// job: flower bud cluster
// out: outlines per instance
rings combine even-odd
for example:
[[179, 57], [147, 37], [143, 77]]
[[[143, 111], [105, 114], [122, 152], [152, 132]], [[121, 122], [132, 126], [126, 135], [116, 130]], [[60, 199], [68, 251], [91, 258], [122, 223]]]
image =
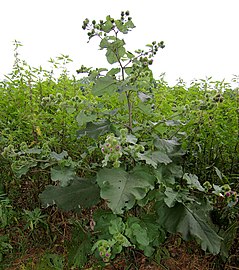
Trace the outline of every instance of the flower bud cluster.
[[[237, 204], [238, 200], [238, 195], [236, 191], [232, 191], [230, 186], [229, 184], [225, 184], [222, 186], [217, 186], [213, 185], [214, 189], [213, 193], [220, 197], [224, 199], [227, 204], [228, 207], [231, 207]], [[205, 184], [208, 182], [205, 182], [204, 185], [205, 188]], [[208, 188], [210, 184], [211, 183], [208, 184]], [[208, 191], [208, 189], [205, 190]]]
[[80, 102], [80, 98], [77, 96], [75, 96], [70, 99], [74, 102]]
[[238, 196], [237, 192], [231, 190], [226, 192], [225, 192], [224, 196], [229, 207], [231, 207], [237, 204], [238, 200]]
[[110, 134], [106, 139], [104, 144], [101, 146], [101, 150], [104, 155], [103, 166], [107, 166], [108, 162], [113, 162], [113, 166], [116, 168], [120, 166], [120, 162], [119, 160], [122, 155], [122, 148], [119, 139], [114, 136], [114, 134]]
[[127, 129], [121, 129], [120, 132], [120, 137], [121, 145], [124, 145], [123, 152], [128, 155], [130, 155], [135, 159], [137, 159], [140, 152], [144, 152], [145, 150], [143, 145], [135, 143], [137, 142], [137, 138], [132, 135], [135, 139], [135, 141], [133, 144], [130, 140], [128, 136], [127, 138], [128, 133]]
[[[59, 104], [64, 107], [65, 106], [67, 105], [67, 100], [65, 103], [63, 100], [63, 95], [60, 93], [56, 93], [56, 95], [50, 94], [49, 96], [45, 97], [43, 97], [41, 102], [41, 106], [46, 107], [50, 107], [55, 105], [59, 105]], [[81, 101], [79, 97], [77, 96], [75, 96], [71, 98], [71, 101], [75, 103], [79, 103]]]
[[223, 189], [221, 190], [225, 193], [224, 194], [229, 191], [231, 191], [231, 186], [230, 188], [229, 184], [224, 184], [221, 188]]
[[154, 57], [157, 53], [159, 49], [160, 48], [164, 48], [165, 46], [163, 42], [163, 41], [156, 43], [156, 41], [153, 41], [152, 44], [149, 44], [146, 46], [150, 48], [147, 51], [143, 50], [137, 50], [134, 52], [138, 54], [132, 61], [132, 66], [130, 80], [131, 83], [134, 83], [140, 78], [150, 77], [152, 73], [150, 72], [149, 65], [150, 67], [153, 63], [153, 59]]
[[109, 241], [104, 240], [102, 240], [98, 242], [98, 249], [100, 257], [102, 258], [104, 262], [109, 262], [111, 255], [111, 247], [108, 242]]
[[76, 70], [76, 71], [78, 74], [83, 73], [89, 73], [91, 69], [92, 68], [87, 68], [86, 66], [82, 65], [81, 65], [80, 69]]
[[121, 13], [121, 20], [123, 23], [129, 21], [133, 20], [132, 19], [132, 17], [129, 17], [130, 13], [128, 10], [124, 12], [123, 10]]
[[212, 187], [211, 183], [208, 181], [207, 181], [203, 183], [203, 186], [205, 190], [205, 192], [208, 192]]
[[[158, 42], [158, 43], [155, 41], [154, 40], [151, 44], [145, 45], [150, 48], [148, 49], [150, 50], [146, 51], [140, 49], [135, 51], [140, 56], [139, 60], [142, 62], [149, 61], [149, 59], [154, 57], [157, 53], [160, 48], [163, 49], [165, 46], [163, 41]], [[148, 64], [150, 65], [153, 63], [151, 62]]]
[[[91, 38], [97, 35], [101, 35], [103, 33], [102, 32], [108, 33], [112, 30], [117, 29], [117, 25], [120, 21], [122, 25], [123, 25], [129, 21], [133, 20], [132, 19], [129, 15], [130, 15], [130, 13], [127, 9], [127, 11], [122, 11], [120, 20], [116, 20], [109, 15], [106, 17], [106, 21], [100, 20], [98, 24], [95, 20], [90, 21], [87, 17], [83, 22], [82, 29], [84, 30], [88, 30], [88, 32], [87, 34], [89, 38]], [[107, 25], [107, 27], [105, 30], [105, 26]]]
[[43, 97], [41, 102], [41, 106], [51, 106], [60, 102], [63, 100], [63, 95], [61, 93], [57, 93], [55, 97], [53, 94], [51, 94], [47, 97]]
[[148, 59], [148, 57], [143, 57], [141, 56], [139, 60], [141, 63], [143, 67], [148, 67], [148, 66], [153, 64], [153, 60], [152, 59]]
[[128, 130], [126, 129], [121, 129], [120, 132], [120, 136], [116, 138], [114, 134], [112, 134], [108, 135], [104, 144], [102, 145], [101, 146], [101, 150], [104, 155], [103, 166], [107, 166], [108, 162], [112, 162], [114, 167], [116, 168], [120, 166], [120, 158], [121, 158], [123, 154], [132, 158], [135, 160], [139, 160], [139, 153], [145, 151], [144, 146], [140, 144], [137, 144], [137, 139], [134, 135], [130, 134], [128, 134]]
[[135, 144], [132, 145], [132, 144], [129, 145], [124, 148], [124, 149], [127, 154], [131, 156], [136, 160], [138, 159], [138, 156], [140, 152], [144, 152], [145, 149], [143, 145]]
[[213, 101], [216, 102], [221, 102], [219, 103], [223, 102], [224, 99], [223, 96], [219, 93], [217, 94], [213, 97]]

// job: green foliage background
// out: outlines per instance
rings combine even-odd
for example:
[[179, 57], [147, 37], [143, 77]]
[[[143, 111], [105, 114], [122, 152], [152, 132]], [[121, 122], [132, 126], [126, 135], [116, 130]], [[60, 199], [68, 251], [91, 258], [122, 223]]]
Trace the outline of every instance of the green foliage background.
[[[237, 195], [239, 174], [239, 90], [228, 83], [211, 80], [195, 80], [188, 86], [181, 81], [171, 88], [162, 76], [158, 79], [154, 78], [149, 66], [158, 49], [164, 47], [163, 42], [147, 44], [148, 51], [137, 50], [133, 53], [126, 50], [124, 40], [118, 37], [119, 33], [125, 35], [135, 27], [127, 11], [117, 20], [107, 16], [105, 21], [98, 23], [86, 19], [83, 23], [83, 29], [88, 31], [89, 38], [100, 37], [100, 50], [106, 50], [106, 58], [109, 63], [119, 65], [109, 70], [103, 68], [91, 69], [82, 66], [77, 72], [85, 75], [70, 76], [66, 65], [73, 60], [64, 54], [52, 60], [52, 71], [31, 67], [19, 57], [18, 53], [21, 43], [15, 41], [15, 62], [12, 73], [0, 82], [0, 193], [0, 209], [1, 233], [7, 236], [0, 239], [0, 262], [7, 260], [5, 254], [24, 253], [27, 249], [22, 236], [16, 244], [14, 238], [17, 234], [28, 235], [33, 244], [36, 239], [43, 246], [47, 245], [40, 235], [48, 239], [49, 254], [44, 255], [39, 265], [62, 269], [64, 264], [76, 267], [84, 267], [91, 252], [103, 266], [129, 248], [140, 249], [147, 256], [155, 259], [168, 234], [180, 233], [184, 240], [196, 239], [203, 250], [219, 256], [224, 263], [230, 257], [232, 244], [237, 235], [238, 221]], [[53, 246], [58, 245], [67, 230], [69, 234], [64, 249], [64, 257], [50, 252]], [[62, 71], [58, 77], [54, 75], [56, 69]], [[222, 239], [227, 239], [228, 244], [222, 243]]]

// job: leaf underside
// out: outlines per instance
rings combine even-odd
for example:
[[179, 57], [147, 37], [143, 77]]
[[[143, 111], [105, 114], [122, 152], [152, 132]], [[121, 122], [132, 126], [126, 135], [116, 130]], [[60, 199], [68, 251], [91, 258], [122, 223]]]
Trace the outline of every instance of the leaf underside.
[[220, 249], [222, 238], [217, 235], [216, 233], [209, 225], [205, 220], [205, 219], [195, 212], [188, 207], [187, 208], [184, 204], [178, 203], [173, 207], [169, 208], [165, 203], [159, 203], [157, 210], [159, 217], [159, 223], [164, 227], [165, 227], [168, 232], [173, 233], [180, 232], [184, 240], [191, 240], [192, 236], [199, 240], [202, 248], [205, 252], [207, 250], [213, 254], [218, 254], [220, 251]]

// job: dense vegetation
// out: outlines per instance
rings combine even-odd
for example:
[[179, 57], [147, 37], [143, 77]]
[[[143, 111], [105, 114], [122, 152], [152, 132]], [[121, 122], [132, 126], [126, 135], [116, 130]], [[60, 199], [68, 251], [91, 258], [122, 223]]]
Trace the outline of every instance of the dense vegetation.
[[[168, 269], [167, 261], [176, 256], [172, 250], [177, 248], [206, 260], [198, 269], [226, 269], [239, 264], [237, 239], [238, 219], [239, 155], [239, 90], [226, 82], [214, 81], [210, 79], [193, 81], [189, 87], [182, 80], [170, 88], [162, 76], [156, 80], [150, 69], [154, 58], [164, 47], [164, 43], [152, 41], [144, 50], [139, 49], [134, 52], [127, 51], [123, 36], [135, 27], [127, 10], [121, 13], [121, 18], [117, 20], [109, 16], [98, 22], [85, 19], [82, 28], [87, 32], [89, 39], [98, 38], [100, 49], [105, 51], [106, 58], [112, 69], [80, 67], [76, 76], [70, 76], [66, 65], [72, 60], [63, 54], [55, 60], [51, 59], [52, 71], [31, 67], [18, 56], [21, 43], [15, 41], [15, 62], [12, 73], [0, 82], [0, 175], [0, 260], [2, 269], [142, 269], [142, 261], [153, 262], [161, 269]], [[59, 76], [54, 75], [56, 70], [61, 72]], [[192, 264], [189, 269], [196, 269]]]

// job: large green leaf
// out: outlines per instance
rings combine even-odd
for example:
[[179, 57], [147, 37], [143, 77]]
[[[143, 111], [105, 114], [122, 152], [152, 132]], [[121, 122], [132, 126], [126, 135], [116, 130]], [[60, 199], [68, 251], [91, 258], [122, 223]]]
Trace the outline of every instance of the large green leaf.
[[199, 181], [197, 176], [193, 174], [190, 174], [186, 173], [183, 175], [183, 179], [186, 180], [189, 187], [196, 189], [200, 191], [205, 191], [204, 187], [202, 187]]
[[102, 38], [100, 44], [99, 45], [101, 49], [101, 50], [106, 49], [107, 49], [107, 48], [110, 44], [107, 37], [103, 37], [105, 38]]
[[144, 254], [147, 256], [151, 256], [154, 250], [154, 247], [157, 246], [163, 242], [165, 238], [165, 234], [161, 229], [158, 223], [155, 222], [156, 216], [151, 215], [145, 215], [142, 220], [136, 217], [129, 217], [127, 220], [125, 233], [132, 243], [136, 245], [140, 249], [144, 250]]
[[111, 76], [105, 76], [100, 78], [96, 81], [96, 82], [92, 89], [92, 93], [96, 96], [101, 96], [105, 94], [106, 94], [112, 95], [118, 88], [117, 81]]
[[128, 20], [125, 24], [125, 25], [128, 29], [129, 31], [131, 27], [131, 29], [134, 28], [135, 28], [135, 26], [132, 21], [133, 20]]
[[119, 73], [120, 72], [120, 68], [113, 68], [109, 71], [108, 71], [106, 75], [109, 76], [113, 76]]
[[110, 22], [110, 18], [108, 18], [106, 22], [105, 22], [103, 26], [102, 24], [102, 30], [107, 33], [109, 33], [112, 29], [113, 25], [111, 21]]
[[126, 53], [126, 51], [124, 47], [125, 42], [123, 40], [117, 39], [117, 40], [111, 43], [108, 43], [108, 45], [106, 55], [107, 61], [111, 64], [118, 62]]
[[60, 166], [56, 166], [52, 168], [51, 169], [51, 180], [54, 181], [59, 181], [61, 186], [64, 187], [68, 185], [75, 177], [75, 168], [72, 166], [63, 166], [65, 167]]
[[171, 153], [175, 151], [180, 145], [180, 143], [174, 139], [170, 140], [161, 139], [157, 137], [154, 142], [155, 147], [160, 150], [165, 152], [166, 153]]
[[116, 217], [110, 221], [109, 231], [111, 235], [113, 235], [119, 233], [124, 233], [125, 229], [125, 225], [123, 221], [122, 222], [122, 218], [117, 216], [118, 217]]
[[44, 207], [56, 204], [60, 208], [65, 211], [78, 210], [83, 207], [83, 208], [87, 208], [92, 206], [98, 203], [100, 198], [99, 188], [97, 184], [92, 180], [79, 178], [75, 178], [70, 185], [66, 187], [54, 186], [50, 185], [46, 187], [46, 188], [39, 196], [42, 203]]
[[143, 154], [139, 153], [138, 156], [140, 159], [146, 162], [146, 164], [151, 165], [156, 169], [158, 165], [162, 163], [166, 165], [172, 162], [172, 161], [166, 153], [159, 151], [148, 151], [144, 153]]
[[[150, 242], [150, 240], [147, 234], [147, 230], [146, 229], [141, 227], [139, 223], [133, 223], [130, 228], [129, 230], [128, 228], [128, 233], [130, 230], [132, 234], [136, 239], [137, 243], [143, 246], [148, 246]], [[131, 238], [129, 233], [130, 240], [132, 237], [131, 235]]]
[[97, 182], [100, 187], [101, 191], [101, 197], [107, 201], [108, 205], [113, 212], [117, 214], [122, 214], [126, 210], [128, 210], [132, 208], [137, 200], [140, 200], [145, 197], [148, 191], [154, 187], [155, 177], [149, 173], [145, 167], [138, 166], [132, 172], [127, 172], [122, 168], [115, 168], [109, 169], [105, 168], [99, 171], [97, 175]]
[[90, 122], [86, 124], [86, 128], [78, 131], [77, 133], [78, 137], [79, 138], [83, 136], [86, 136], [96, 139], [100, 136], [113, 131], [113, 126], [109, 120], [103, 119], [103, 120], [96, 122]]
[[217, 235], [215, 231], [211, 228], [207, 222], [206, 223], [205, 217], [200, 215], [199, 212], [193, 211], [193, 206], [188, 207], [181, 203], [177, 203], [174, 207], [169, 208], [166, 204], [161, 201], [157, 203], [157, 212], [159, 217], [158, 221], [168, 232], [173, 233], [180, 232], [184, 240], [188, 240], [194, 237], [201, 242], [201, 248], [205, 251], [207, 250], [213, 254], [218, 254], [220, 251], [221, 242], [222, 238]]
[[95, 114], [88, 115], [84, 113], [86, 112], [82, 111], [76, 116], [76, 121], [77, 121], [79, 126], [82, 126], [89, 122], [95, 121], [97, 119], [97, 115]]
[[115, 23], [119, 31], [123, 33], [123, 34], [127, 34], [129, 30], [130, 31], [133, 28], [135, 27], [132, 21], [130, 20], [129, 20], [125, 23], [120, 20], [115, 20]]
[[160, 139], [159, 137], [156, 137], [154, 141], [154, 145], [158, 150], [162, 152], [167, 153], [167, 155], [171, 158], [175, 157], [179, 157], [185, 154], [181, 147], [180, 143], [175, 139], [168, 140], [164, 139]]
[[188, 190], [180, 190], [176, 191], [169, 187], [166, 187], [164, 194], [165, 196], [164, 201], [168, 207], [173, 207], [176, 203], [177, 202], [184, 202], [189, 201], [194, 199], [190, 198]]
[[163, 165], [165, 164], [160, 164], [156, 170], [154, 172], [159, 184], [163, 184], [167, 186], [168, 186], [171, 184], [175, 184], [176, 178], [181, 178], [183, 174], [182, 167], [174, 163], [169, 163], [171, 164]]
[[95, 222], [95, 225], [94, 230], [98, 232], [100, 236], [101, 239], [107, 239], [111, 237], [110, 232], [109, 234], [109, 229], [112, 220], [117, 219], [117, 216], [114, 214], [109, 210], [103, 210], [99, 208], [93, 213], [93, 218]]

